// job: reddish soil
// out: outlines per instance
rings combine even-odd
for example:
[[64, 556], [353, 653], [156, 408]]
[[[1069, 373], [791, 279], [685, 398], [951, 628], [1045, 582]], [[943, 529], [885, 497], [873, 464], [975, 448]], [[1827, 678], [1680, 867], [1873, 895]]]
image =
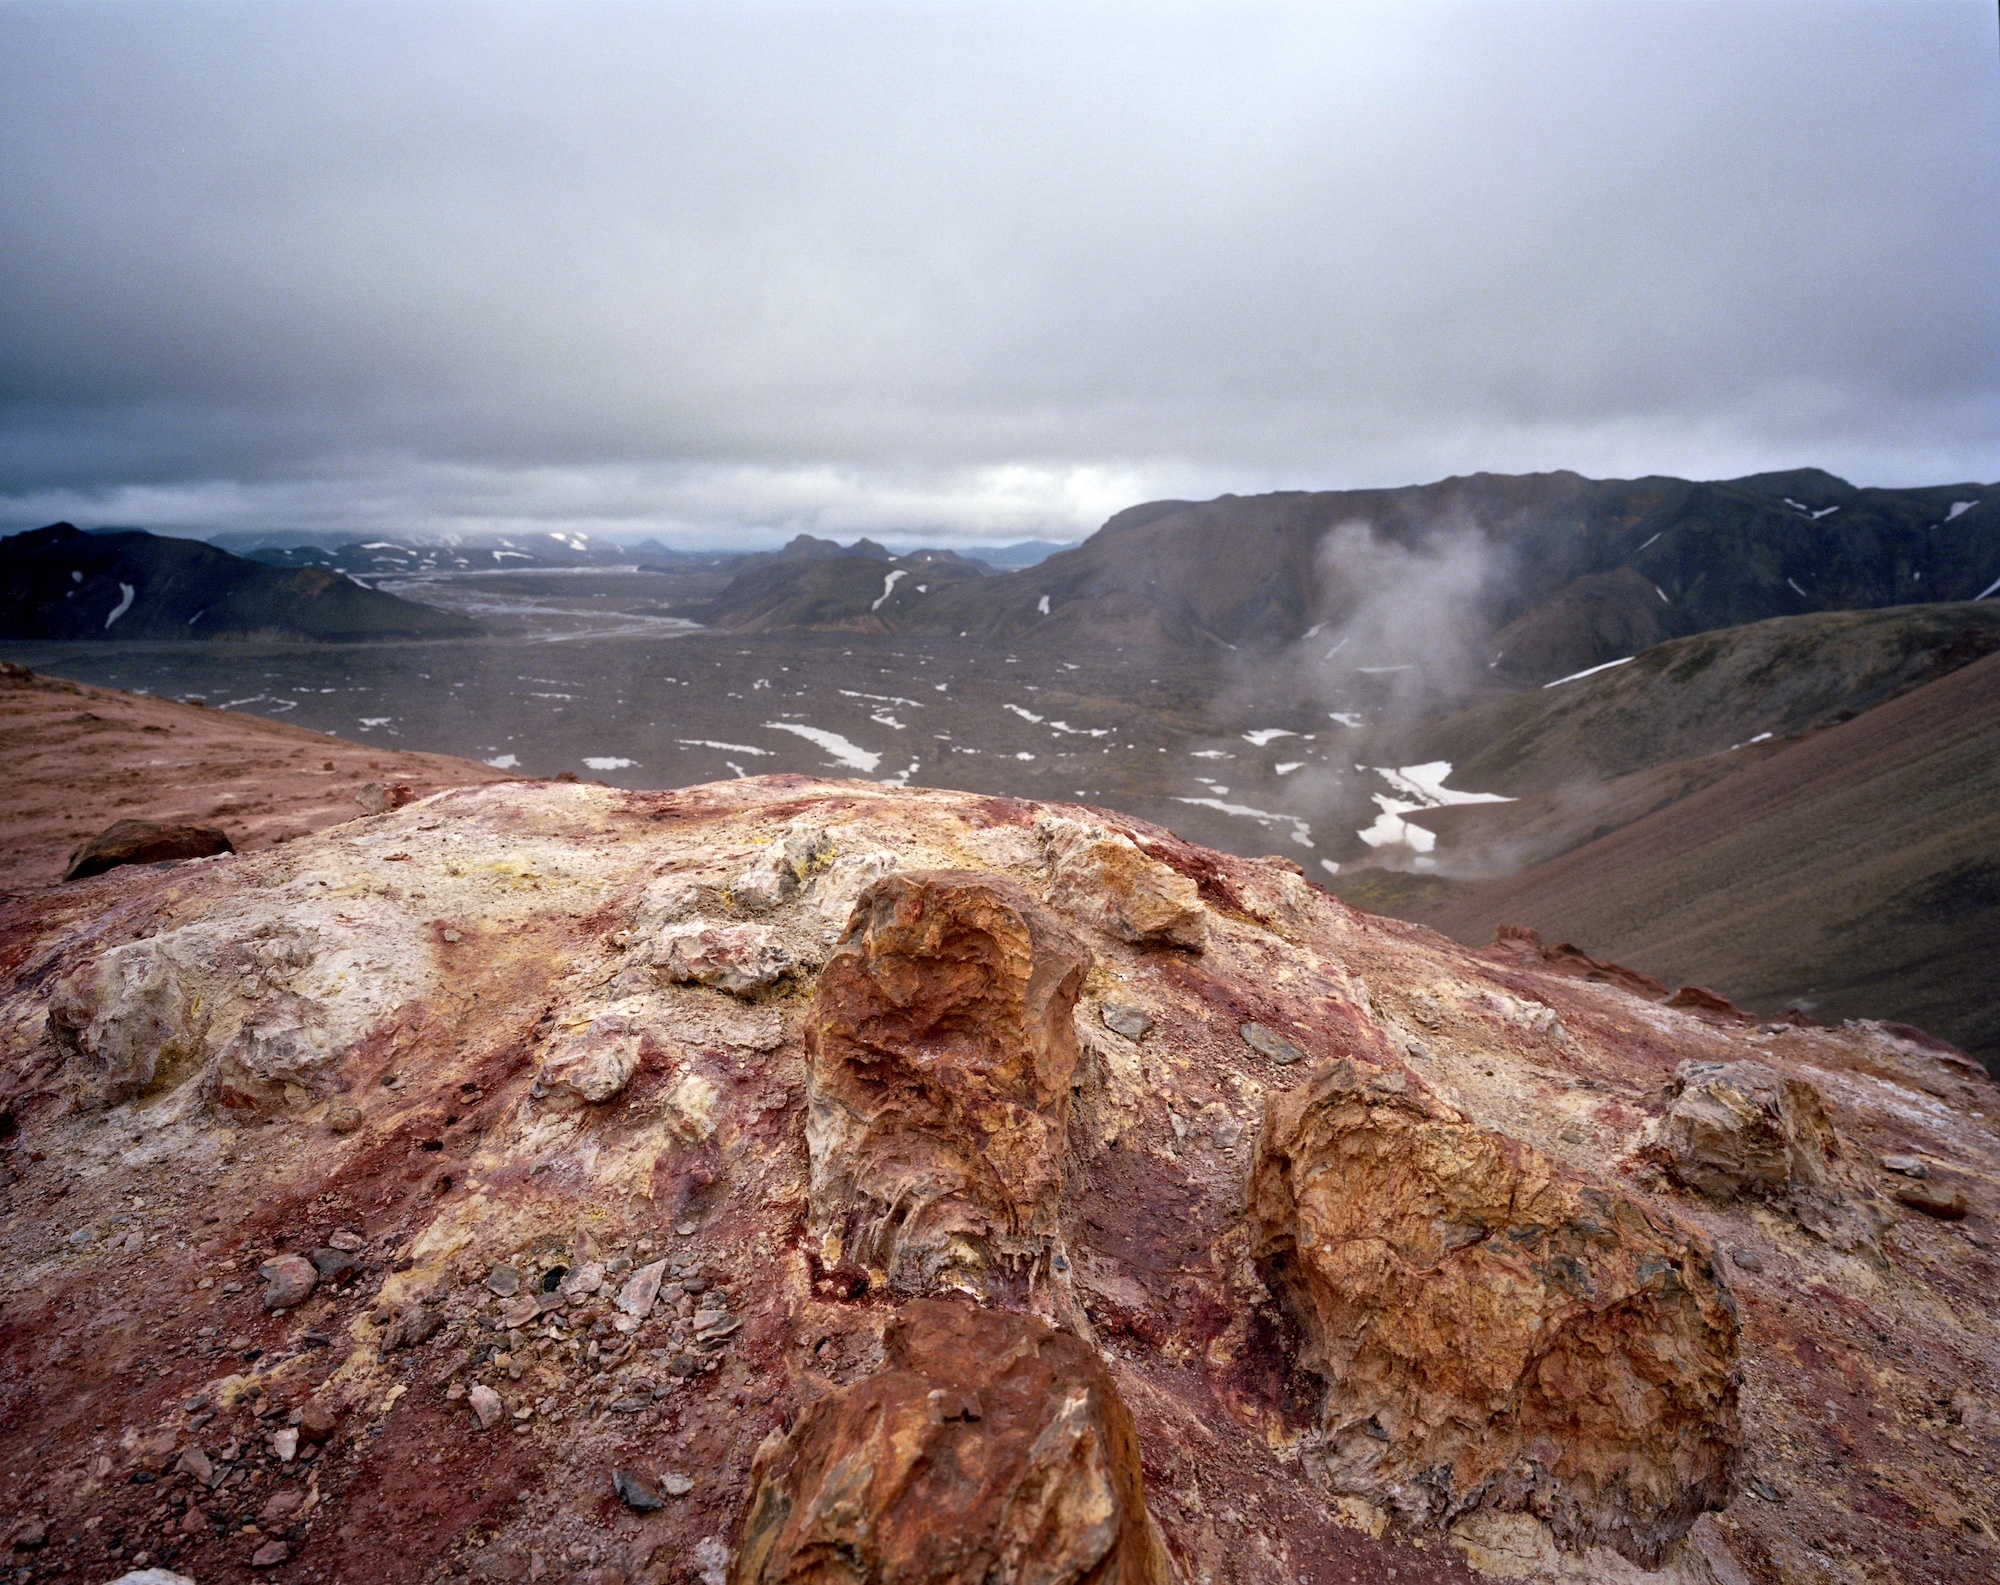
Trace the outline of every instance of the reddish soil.
[[267, 847], [362, 815], [356, 796], [368, 782], [405, 783], [419, 796], [448, 787], [518, 779], [472, 760], [360, 744], [261, 717], [66, 681], [10, 666], [0, 671], [0, 754], [7, 766], [6, 797], [0, 804], [0, 891], [57, 881], [76, 846], [119, 819], [142, 819], [220, 827], [240, 853]]

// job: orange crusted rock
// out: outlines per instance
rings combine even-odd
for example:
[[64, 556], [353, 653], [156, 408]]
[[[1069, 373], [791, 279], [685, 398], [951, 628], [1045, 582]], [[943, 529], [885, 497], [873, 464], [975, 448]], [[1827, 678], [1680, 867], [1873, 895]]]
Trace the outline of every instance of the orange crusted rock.
[[1345, 1059], [1318, 1069], [1303, 1087], [1271, 1097], [1251, 1177], [1256, 1250], [1308, 1340], [1302, 1362], [1325, 1380], [1320, 1456], [1331, 1484], [1420, 1524], [1446, 1524], [1474, 1508], [1531, 1511], [1569, 1544], [1601, 1543], [1654, 1567], [1704, 1510], [1726, 1504], [1739, 1444], [1736, 1310], [1704, 1241], [1614, 1189], [1592, 1186], [1527, 1144], [1466, 1118], [1406, 1070]]
[[961, 1302], [919, 1300], [908, 1305], [885, 1330], [883, 1369], [809, 1407], [788, 1435], [767, 1440], [753, 1466], [742, 1538], [730, 1585], [848, 1581], [898, 1585], [983, 1585], [998, 1580], [1070, 1585], [1168, 1585], [1176, 1577], [1145, 1505], [1139, 1448], [1130, 1416], [1095, 1350], [1025, 1314], [978, 1309]]
[[880, 1272], [896, 1287], [916, 1291], [941, 1281], [979, 1287], [993, 1264], [1032, 1266], [1055, 1239], [1071, 1081], [1079, 1059], [1073, 1012], [1090, 955], [1049, 913], [1008, 880], [968, 870], [889, 874], [862, 893], [842, 941], [822, 972], [807, 1025], [812, 1228], [823, 1264]]

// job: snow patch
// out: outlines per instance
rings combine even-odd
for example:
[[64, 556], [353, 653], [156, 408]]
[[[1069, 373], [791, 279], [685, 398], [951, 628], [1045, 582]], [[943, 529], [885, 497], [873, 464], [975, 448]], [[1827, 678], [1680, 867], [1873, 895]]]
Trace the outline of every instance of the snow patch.
[[1283, 737], [1298, 736], [1296, 732], [1285, 729], [1260, 729], [1240, 734], [1244, 740], [1258, 747], [1264, 747], [1277, 738]]
[[878, 610], [882, 604], [889, 599], [898, 581], [907, 576], [907, 569], [898, 569], [886, 575], [882, 594], [870, 605], [870, 612]]
[[1437, 839], [1435, 832], [1408, 822], [1403, 817], [1426, 806], [1422, 804], [1397, 800], [1377, 793], [1374, 798], [1381, 812], [1370, 826], [1356, 832], [1362, 841], [1372, 847], [1403, 845], [1422, 855], [1434, 851]]
[[1444, 781], [1451, 774], [1452, 764], [1448, 761], [1436, 761], [1393, 769], [1375, 766], [1376, 771], [1400, 791], [1421, 800], [1420, 807], [1509, 802], [1517, 800], [1503, 795], [1470, 792], [1444, 787]]
[[628, 758], [612, 756], [585, 756], [581, 762], [589, 769], [597, 771], [609, 771], [635, 767], [637, 762]]
[[1628, 664], [1636, 657], [1628, 656], [1613, 661], [1604, 663], [1554, 680], [1543, 685], [1544, 690], [1587, 677], [1603, 671]]
[[1216, 797], [1176, 797], [1174, 801], [1189, 805], [1213, 809], [1233, 816], [1253, 819], [1266, 826], [1287, 825], [1292, 827], [1291, 840], [1309, 848], [1313, 846], [1309, 824], [1294, 816], [1260, 810], [1250, 806], [1226, 802]]
[[676, 739], [677, 743], [686, 746], [696, 746], [760, 757], [770, 756], [774, 751], [759, 747], [714, 740], [693, 739]]
[[1041, 724], [1046, 719], [1041, 715], [1035, 714], [1015, 704], [1004, 704], [1002, 708], [1034, 724]]
[[1045, 617], [1050, 615], [1050, 598], [1047, 594], [1043, 594], [1038, 601], [1037, 610], [1039, 614]]
[[106, 618], [104, 626], [107, 630], [129, 610], [135, 598], [135, 587], [121, 581], [119, 585], [122, 598]]
[[483, 762], [490, 767], [506, 770], [516, 769], [519, 764], [518, 756], [508, 753], [487, 759]]
[[839, 734], [800, 724], [783, 722], [765, 722], [765, 729], [784, 731], [808, 740], [833, 756], [837, 763], [872, 774], [881, 761], [881, 755], [861, 748]]
[[1976, 499], [1972, 501], [1957, 501], [1952, 503], [1944, 521], [1950, 522], [1966, 511], [1980, 504]]

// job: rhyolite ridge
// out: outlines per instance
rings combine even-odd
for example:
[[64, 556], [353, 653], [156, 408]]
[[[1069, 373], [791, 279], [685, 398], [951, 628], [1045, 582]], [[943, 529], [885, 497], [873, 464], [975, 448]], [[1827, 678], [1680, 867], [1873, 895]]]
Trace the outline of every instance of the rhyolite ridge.
[[1284, 861], [1229, 858], [1100, 809], [772, 776], [661, 793], [525, 783], [449, 790], [265, 851], [110, 871], [0, 902], [0, 1294], [0, 1539], [19, 1578], [99, 1578], [163, 1567], [193, 1579], [771, 1582], [1428, 1582], [1476, 1577], [1710, 1585], [1840, 1578], [1991, 1579], [2000, 1348], [1990, 1191], [2000, 1167], [1995, 1088], [1961, 1053], [1901, 1025], [1762, 1025], [1710, 992], [1680, 992], [1521, 932], [1479, 952], [1333, 899]]

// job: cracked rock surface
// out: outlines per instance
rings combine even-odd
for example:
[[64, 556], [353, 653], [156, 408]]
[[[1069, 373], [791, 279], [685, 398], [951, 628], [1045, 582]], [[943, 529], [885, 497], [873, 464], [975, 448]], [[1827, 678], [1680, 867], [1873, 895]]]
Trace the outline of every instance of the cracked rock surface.
[[1994, 1579], [2000, 1457], [1996, 1089], [1963, 1055], [1904, 1026], [1768, 1027], [1650, 996], [1639, 972], [1456, 943], [1340, 904], [1283, 861], [1232, 859], [1103, 810], [788, 776], [657, 793], [517, 782], [452, 790], [261, 851], [105, 874], [0, 899], [0, 1545], [16, 1578], [99, 1581], [161, 1569], [203, 1582], [1035, 1580], [1416, 1585], [1481, 1578], [1661, 1585]]

